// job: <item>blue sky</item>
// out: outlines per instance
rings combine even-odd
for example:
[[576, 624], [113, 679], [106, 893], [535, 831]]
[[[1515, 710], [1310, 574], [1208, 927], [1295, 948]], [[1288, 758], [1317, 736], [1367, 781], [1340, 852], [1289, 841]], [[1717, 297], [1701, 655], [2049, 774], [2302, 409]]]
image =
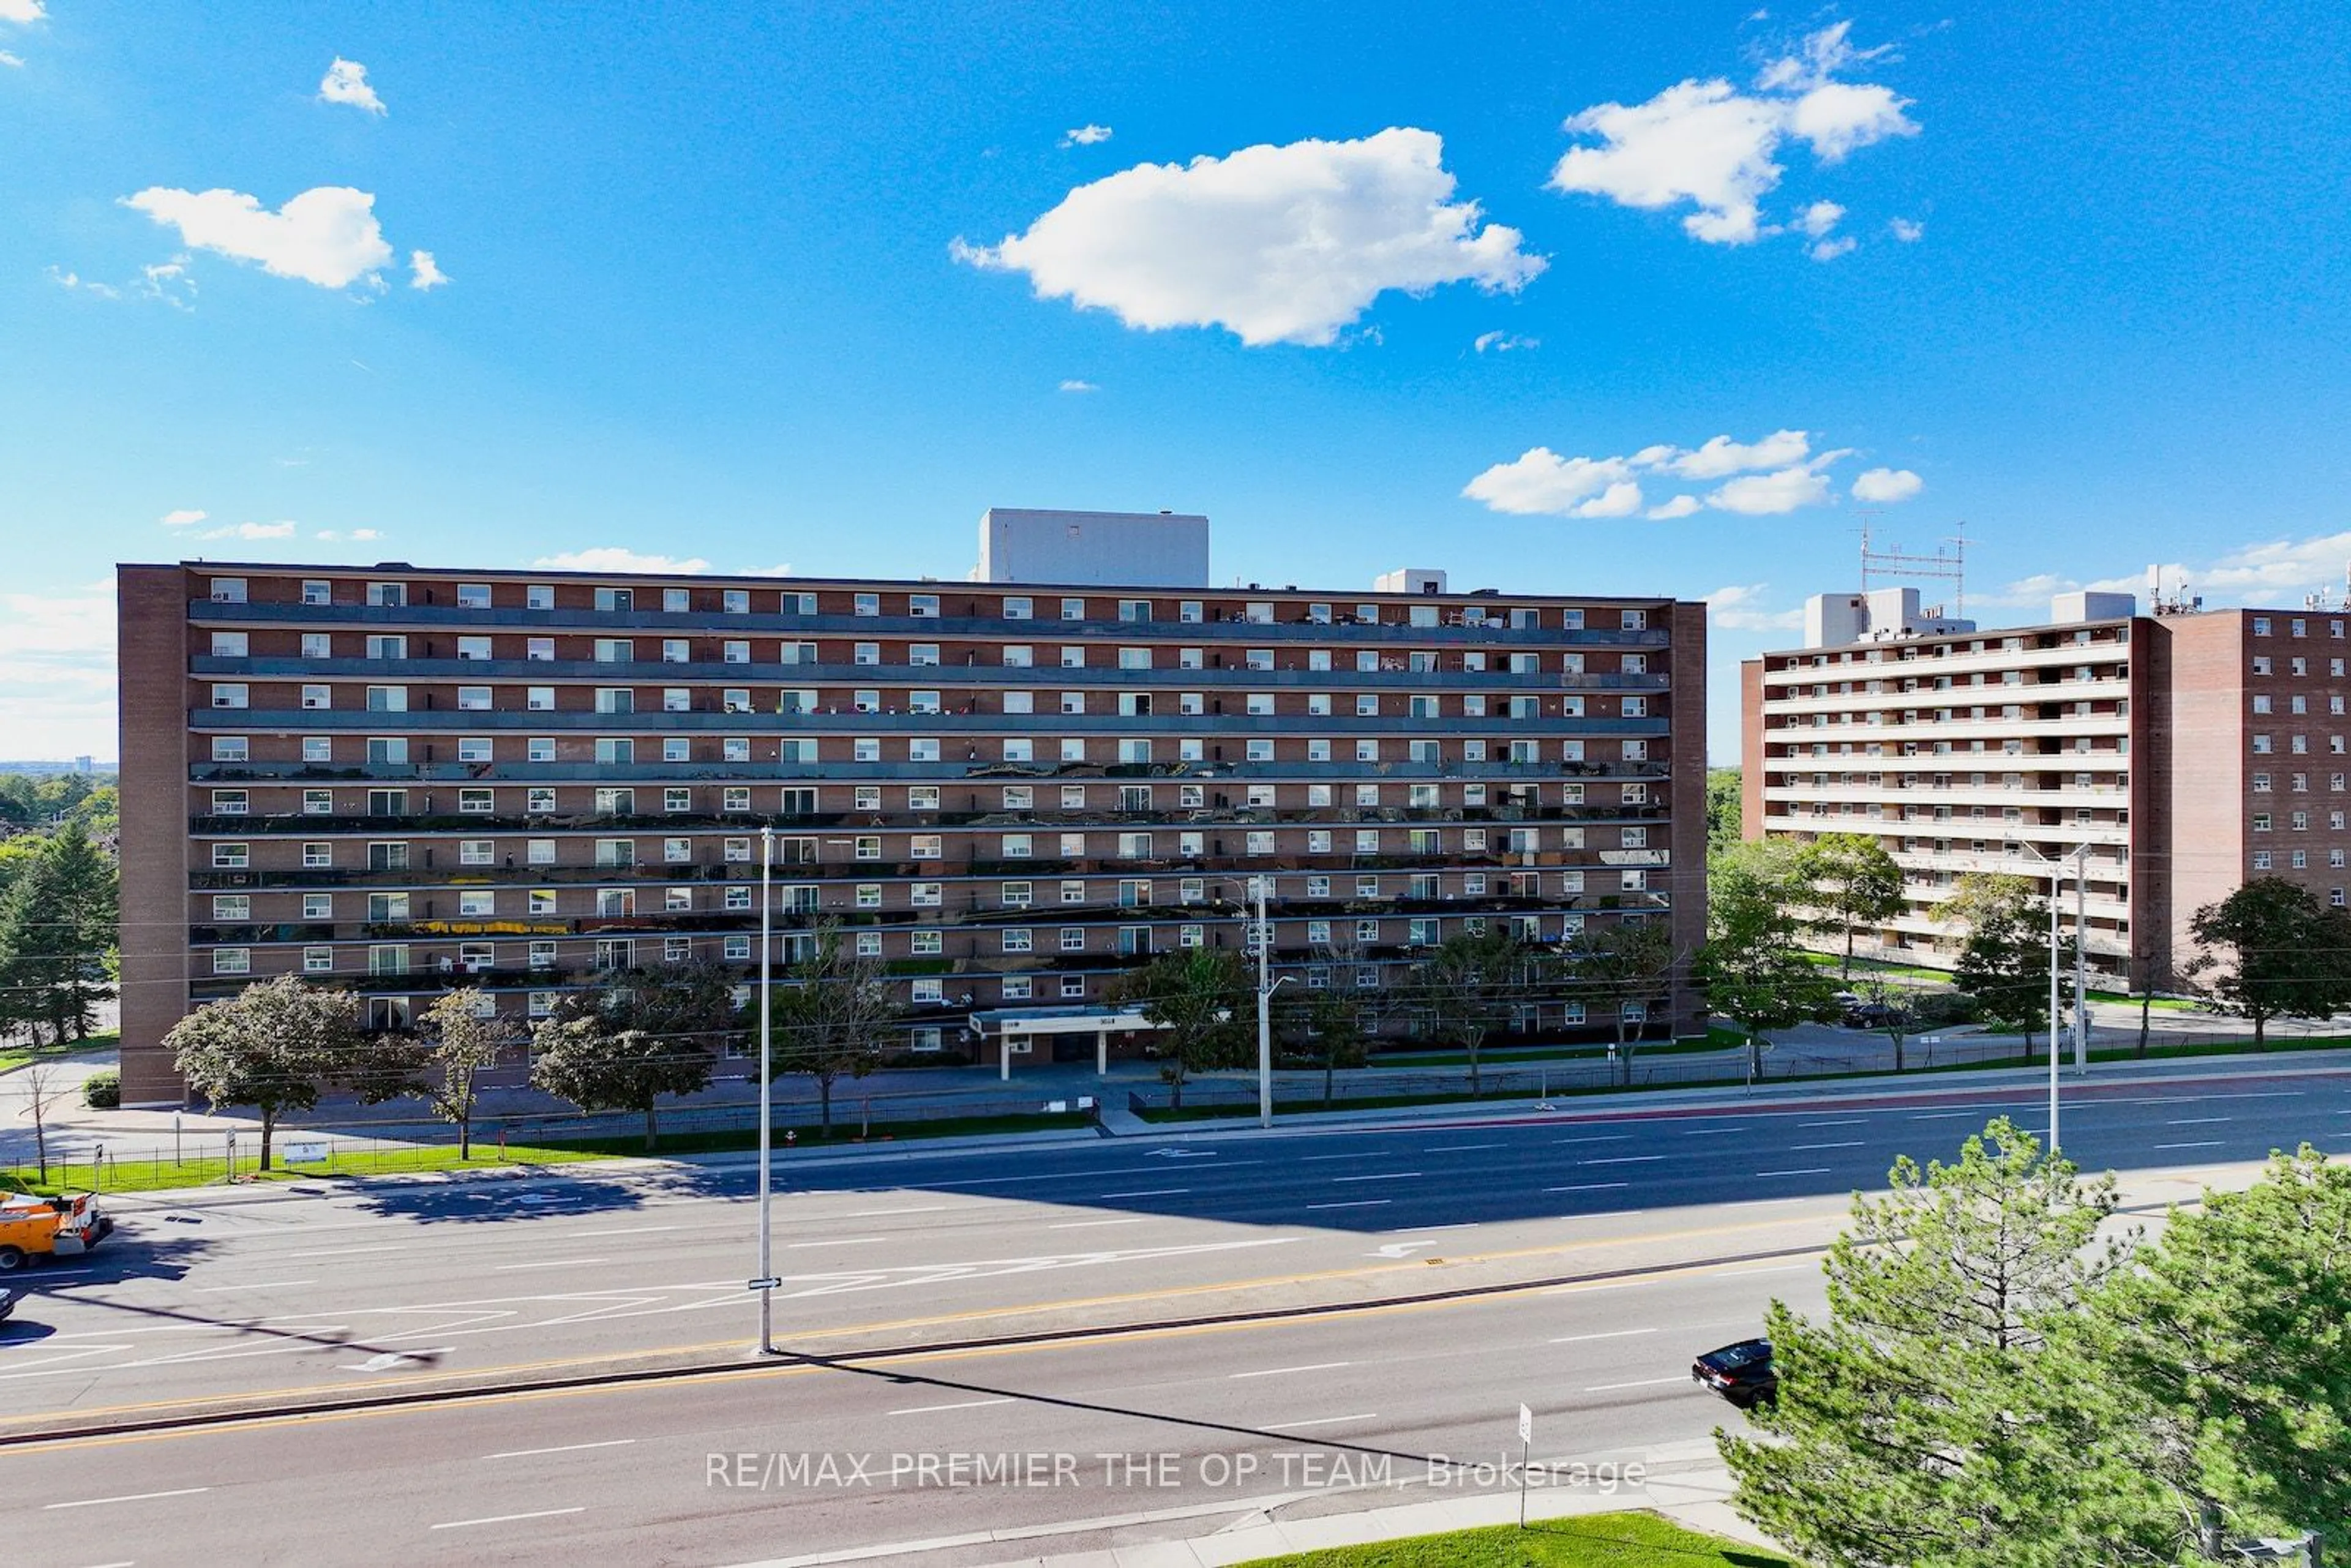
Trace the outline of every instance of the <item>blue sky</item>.
[[1926, 549], [1966, 526], [1970, 611], [1994, 622], [2043, 615], [2049, 587], [2129, 580], [2168, 562], [2211, 602], [2288, 601], [2342, 579], [2351, 541], [2337, 468], [2351, 442], [2346, 183], [2351, 166], [2351, 18], [2339, 5], [1777, 8], [1747, 5], [1101, 6], [501, 6], [0, 0], [0, 526], [16, 567], [0, 591], [0, 755], [112, 755], [110, 565], [184, 556], [518, 566], [599, 550], [804, 573], [961, 575], [987, 505], [1196, 510], [1213, 517], [1217, 576], [1347, 588], [1399, 564], [1447, 568], [1458, 586], [1714, 597], [1715, 755], [1736, 753], [1735, 660], [1780, 643], [1805, 594], [1855, 585], [1857, 527]]

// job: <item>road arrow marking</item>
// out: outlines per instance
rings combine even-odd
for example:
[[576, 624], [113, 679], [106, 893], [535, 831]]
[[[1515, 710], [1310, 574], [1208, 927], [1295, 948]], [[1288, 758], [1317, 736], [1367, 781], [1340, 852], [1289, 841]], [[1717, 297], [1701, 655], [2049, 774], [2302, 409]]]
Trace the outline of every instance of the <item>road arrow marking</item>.
[[1437, 1244], [1432, 1240], [1418, 1240], [1385, 1244], [1364, 1256], [1399, 1260], [1408, 1258], [1415, 1250], [1432, 1247]]

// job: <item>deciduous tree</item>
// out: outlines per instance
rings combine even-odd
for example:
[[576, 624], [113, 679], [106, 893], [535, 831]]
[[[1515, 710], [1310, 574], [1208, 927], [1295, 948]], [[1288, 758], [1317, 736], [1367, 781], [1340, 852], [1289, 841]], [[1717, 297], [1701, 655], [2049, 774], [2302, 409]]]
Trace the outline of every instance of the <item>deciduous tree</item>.
[[1697, 956], [1693, 971], [1712, 1011], [1737, 1024], [1748, 1042], [1750, 1077], [1761, 1077], [1762, 1046], [1767, 1033], [1832, 1015], [1834, 986], [1807, 957], [1798, 943], [1803, 927], [1792, 907], [1802, 900], [1801, 873], [1792, 847], [1771, 841], [1739, 845], [1709, 863], [1708, 896], [1708, 939]]
[[862, 1079], [879, 1065], [888, 1031], [903, 1011], [878, 960], [857, 956], [833, 924], [818, 928], [811, 951], [788, 967], [784, 978], [771, 992], [772, 1026], [771, 1060], [776, 1072], [808, 1074], [819, 1089], [823, 1135], [831, 1137], [833, 1089], [840, 1078]]
[[460, 1160], [470, 1158], [471, 1129], [478, 1103], [480, 1076], [513, 1054], [528, 1035], [511, 1017], [496, 1013], [492, 994], [475, 986], [445, 991], [423, 1012], [414, 1036], [384, 1035], [366, 1052], [371, 1059], [360, 1086], [362, 1098], [372, 1102], [413, 1096], [425, 1099], [435, 1115], [458, 1127]]
[[1874, 835], [1838, 832], [1822, 835], [1802, 847], [1799, 873], [1807, 889], [1807, 898], [1818, 914], [1814, 927], [1823, 933], [1842, 936], [1843, 962], [1840, 976], [1849, 982], [1857, 933], [1865, 926], [1875, 927], [1902, 913], [1907, 906], [1902, 870]]
[[587, 1111], [634, 1111], [644, 1115], [646, 1149], [657, 1145], [660, 1097], [697, 1092], [708, 1085], [718, 1048], [740, 1032], [730, 973], [710, 964], [629, 970], [601, 990], [577, 994], [533, 1031], [532, 1082]]
[[1160, 955], [1147, 964], [1121, 977], [1107, 990], [1111, 1000], [1135, 1007], [1159, 1031], [1156, 1042], [1162, 1061], [1160, 1075], [1171, 1088], [1171, 1104], [1180, 1106], [1184, 1084], [1195, 1072], [1244, 1064], [1254, 1040], [1255, 987], [1238, 956], [1226, 948], [1191, 947]]
[[[1946, 916], [1964, 921], [1970, 928], [1954, 971], [1954, 984], [1976, 998], [1985, 1019], [2022, 1033], [2026, 1059], [2032, 1059], [2033, 1031], [2052, 1024], [2049, 1014], [2051, 971], [2048, 905], [2034, 895], [2032, 883], [2020, 876], [1970, 873], [1946, 908]], [[2064, 939], [2058, 951], [2061, 1007], [2071, 993], [2071, 938]]]
[[1635, 1032], [1628, 1027], [1627, 1011], [1638, 1005], [1646, 1021], [1668, 994], [1676, 956], [1669, 925], [1665, 920], [1622, 918], [1604, 925], [1587, 926], [1566, 949], [1562, 965], [1565, 978], [1586, 1005], [1604, 1007], [1612, 1012], [1622, 1082], [1632, 1082]]
[[1480, 1084], [1479, 1051], [1487, 1036], [1508, 1024], [1518, 1010], [1534, 998], [1535, 953], [1509, 925], [1496, 922], [1483, 931], [1460, 930], [1448, 936], [1411, 971], [1411, 983], [1435, 1038], [1460, 1046], [1467, 1058], [1470, 1092], [1477, 1093]]
[[2276, 1018], [2324, 1019], [2351, 1007], [2351, 912], [2326, 908], [2309, 891], [2282, 877], [2265, 876], [2248, 880], [2222, 899], [2197, 909], [2189, 929], [2204, 951], [2188, 966], [2220, 1009], [2252, 1022], [2256, 1051], [2266, 1049], [2266, 1026]]
[[260, 1168], [271, 1169], [273, 1131], [285, 1112], [312, 1110], [326, 1085], [350, 1073], [360, 1055], [360, 999], [349, 991], [309, 985], [288, 974], [250, 986], [235, 997], [206, 1005], [180, 1020], [162, 1039], [188, 1085], [215, 1107], [253, 1106], [262, 1117]]

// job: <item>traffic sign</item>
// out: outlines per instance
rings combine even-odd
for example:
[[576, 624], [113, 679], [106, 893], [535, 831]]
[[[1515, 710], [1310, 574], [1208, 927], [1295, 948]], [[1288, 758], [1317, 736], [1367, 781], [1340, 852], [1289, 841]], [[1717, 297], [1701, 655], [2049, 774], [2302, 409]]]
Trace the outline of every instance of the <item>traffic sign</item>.
[[780, 1288], [783, 1281], [778, 1276], [747, 1281], [746, 1290], [756, 1291], [768, 1291]]

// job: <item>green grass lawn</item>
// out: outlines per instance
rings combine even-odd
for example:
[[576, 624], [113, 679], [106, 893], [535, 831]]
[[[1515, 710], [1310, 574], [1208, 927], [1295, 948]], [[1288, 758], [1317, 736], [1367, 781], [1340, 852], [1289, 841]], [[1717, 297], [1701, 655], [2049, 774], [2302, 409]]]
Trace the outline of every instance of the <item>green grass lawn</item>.
[[[513, 1143], [501, 1154], [494, 1131], [486, 1136], [477, 1128], [472, 1158], [460, 1160], [455, 1144], [352, 1148], [328, 1137], [329, 1160], [287, 1165], [288, 1135], [280, 1131], [274, 1145], [274, 1169], [263, 1173], [254, 1138], [242, 1136], [235, 1173], [237, 1180], [315, 1180], [440, 1171], [524, 1168], [645, 1153], [641, 1134]], [[36, 1167], [0, 1168], [0, 1188], [52, 1194], [63, 1189], [115, 1192], [169, 1190], [225, 1182], [230, 1174], [219, 1134], [185, 1139], [186, 1158], [173, 1161], [161, 1140], [100, 1168], [86, 1163], [50, 1165], [47, 1182], [36, 1181]], [[779, 1158], [789, 1160], [789, 1151], [852, 1145], [859, 1143], [1090, 1126], [1088, 1115], [1032, 1113], [877, 1124], [871, 1137], [862, 1139], [855, 1118], [837, 1118], [830, 1144], [817, 1125], [777, 1126], [774, 1136]], [[659, 1156], [757, 1150], [757, 1127], [663, 1136], [655, 1153]]]
[[1243, 1568], [1799, 1568], [1792, 1558], [1687, 1530], [1648, 1512], [1626, 1511], [1535, 1521], [1523, 1530], [1501, 1526], [1260, 1559]]
[[0, 1046], [0, 1071], [5, 1071], [37, 1061], [63, 1060], [85, 1053], [120, 1048], [120, 1031], [108, 1031], [91, 1035], [83, 1040], [68, 1042], [64, 1045], [36, 1048], [21, 1045]]
[[[1595, 1044], [1562, 1044], [1486, 1049], [1480, 1051], [1480, 1067], [1518, 1066], [1552, 1061], [1589, 1062], [1607, 1061], [1609, 1045], [1605, 1042]], [[1374, 1053], [1366, 1064], [1374, 1068], [1467, 1068], [1468, 1055], [1458, 1050]], [[1635, 1041], [1635, 1050], [1639, 1056], [1717, 1049], [1722, 1045], [1742, 1043], [1744, 1039], [1729, 1030], [1715, 1030], [1707, 1037], [1671, 1041]], [[1284, 1071], [1308, 1071], [1303, 1068]]]

